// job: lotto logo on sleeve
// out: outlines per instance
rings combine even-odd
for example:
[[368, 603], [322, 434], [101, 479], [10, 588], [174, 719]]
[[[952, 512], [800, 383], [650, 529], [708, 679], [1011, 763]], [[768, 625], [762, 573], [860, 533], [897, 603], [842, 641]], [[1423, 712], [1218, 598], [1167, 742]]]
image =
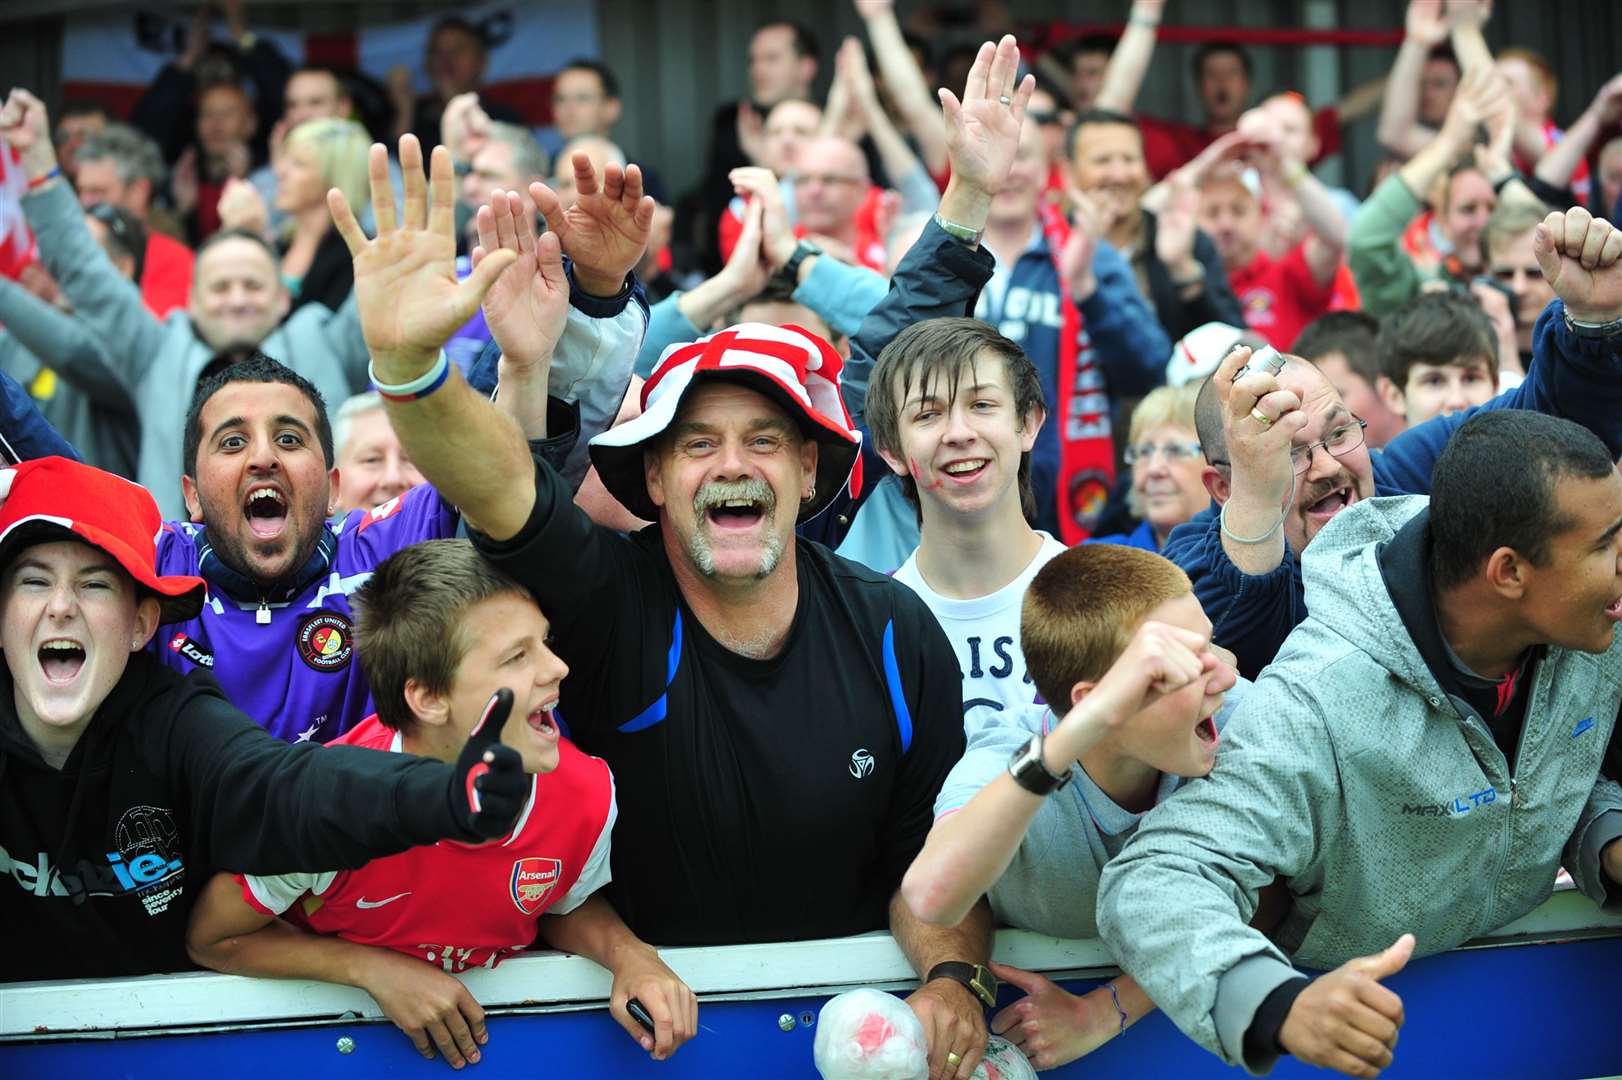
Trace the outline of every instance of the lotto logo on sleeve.
[[561, 874], [561, 860], [541, 857], [530, 857], [516, 861], [513, 867], [510, 889], [512, 899], [519, 910], [526, 915], [534, 915], [544, 907]]
[[350, 623], [343, 615], [333, 612], [323, 612], [306, 618], [299, 625], [295, 646], [302, 660], [312, 669], [324, 672], [338, 671], [349, 663], [353, 653], [353, 633]]
[[197, 665], [207, 668], [213, 668], [216, 659], [210, 654], [206, 652], [192, 639], [183, 632], [177, 632], [169, 643], [170, 650], [190, 660]]

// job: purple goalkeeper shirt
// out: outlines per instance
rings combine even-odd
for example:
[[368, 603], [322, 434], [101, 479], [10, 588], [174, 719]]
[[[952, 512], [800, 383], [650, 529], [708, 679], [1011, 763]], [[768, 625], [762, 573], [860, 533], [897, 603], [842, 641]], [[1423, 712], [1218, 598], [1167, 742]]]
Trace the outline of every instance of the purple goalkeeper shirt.
[[356, 661], [349, 595], [367, 581], [375, 567], [394, 552], [423, 540], [454, 537], [460, 519], [431, 486], [421, 485], [369, 512], [358, 510], [328, 523], [321, 545], [291, 588], [266, 593], [235, 578], [209, 551], [204, 528], [188, 522], [168, 522], [158, 540], [157, 573], [199, 575], [208, 582], [208, 594], [199, 617], [160, 627], [149, 648], [164, 664], [184, 673], [200, 666], [214, 675], [230, 701], [283, 740], [325, 742], [347, 731], [374, 711], [368, 685]]

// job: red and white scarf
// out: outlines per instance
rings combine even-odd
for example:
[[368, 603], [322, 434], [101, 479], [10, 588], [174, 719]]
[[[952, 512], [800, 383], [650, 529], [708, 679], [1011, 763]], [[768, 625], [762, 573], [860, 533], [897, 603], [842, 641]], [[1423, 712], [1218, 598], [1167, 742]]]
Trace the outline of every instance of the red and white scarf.
[[1116, 474], [1110, 403], [1103, 377], [1061, 264], [1061, 256], [1070, 233], [1069, 222], [1060, 210], [1045, 203], [1040, 210], [1042, 228], [1060, 280], [1061, 322], [1058, 356], [1056, 419], [1059, 425], [1060, 457], [1056, 493], [1061, 540], [1071, 547], [1089, 538], [1112, 492]]

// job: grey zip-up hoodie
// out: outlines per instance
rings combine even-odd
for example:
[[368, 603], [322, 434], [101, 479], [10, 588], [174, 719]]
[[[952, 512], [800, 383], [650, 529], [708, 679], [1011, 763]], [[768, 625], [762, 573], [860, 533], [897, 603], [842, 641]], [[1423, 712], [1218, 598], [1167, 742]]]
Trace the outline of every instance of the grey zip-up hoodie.
[[[1622, 634], [1603, 655], [1548, 648], [1534, 670], [1514, 775], [1484, 721], [1457, 698], [1449, 698], [1415, 647], [1382, 579], [1378, 551], [1428, 503], [1428, 497], [1368, 499], [1339, 514], [1314, 540], [1303, 563], [1308, 613], [1229, 720], [1214, 771], [1153, 811], [1101, 876], [1099, 930], [1118, 960], [1183, 1031], [1230, 1063], [1265, 1072], [1274, 1056], [1244, 1059], [1244, 1036], [1264, 998], [1298, 974], [1291, 962], [1323, 971], [1384, 949], [1407, 931], [1417, 935], [1416, 957], [1445, 951], [1521, 916], [1549, 896], [1558, 866], [1567, 866], [1586, 895], [1609, 907], [1622, 893], [1608, 888], [1599, 864], [1599, 849], [1622, 834], [1622, 788], [1598, 774], [1622, 696]], [[1272, 940], [1245, 924], [1255, 912], [1257, 892], [1276, 877], [1287, 883], [1295, 904]]]

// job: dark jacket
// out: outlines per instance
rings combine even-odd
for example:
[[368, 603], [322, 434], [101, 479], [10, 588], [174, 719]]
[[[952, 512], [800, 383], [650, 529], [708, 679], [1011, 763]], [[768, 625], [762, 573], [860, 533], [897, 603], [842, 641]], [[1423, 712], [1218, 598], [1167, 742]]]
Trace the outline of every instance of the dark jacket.
[[335, 312], [343, 306], [353, 289], [353, 259], [342, 236], [335, 228], [330, 228], [321, 240], [292, 300], [289, 313], [309, 303], [319, 303]]
[[[128, 121], [158, 142], [166, 162], [173, 164], [195, 140], [199, 88], [194, 73], [173, 61], [164, 66], [131, 110]], [[269, 134], [283, 113], [285, 85], [292, 72], [292, 65], [269, 39], [256, 38], [248, 49], [238, 49], [237, 63], [251, 88], [257, 122], [250, 144], [255, 163], [267, 160]]]
[[183, 942], [192, 904], [215, 870], [269, 874], [359, 867], [373, 858], [447, 838], [468, 840], [451, 805], [452, 766], [428, 759], [347, 747], [291, 746], [274, 738], [226, 702], [213, 678], [201, 672], [181, 676], [136, 653], [60, 771], [47, 765], [19, 724], [10, 669], [0, 666], [0, 911], [0, 942], [7, 957], [7, 978], [17, 980], [135, 975], [190, 969]]
[[[1540, 316], [1534, 334], [1534, 361], [1524, 383], [1482, 405], [1462, 413], [1437, 417], [1401, 434], [1382, 450], [1371, 453], [1376, 495], [1429, 494], [1431, 468], [1455, 430], [1479, 411], [1504, 408], [1523, 408], [1559, 416], [1583, 425], [1600, 437], [1614, 457], [1622, 452], [1622, 334], [1602, 339], [1577, 338], [1565, 325], [1563, 304], [1556, 299]], [[1185, 570], [1213, 627], [1213, 640], [1237, 653], [1240, 673], [1253, 680], [1274, 657], [1290, 631], [1307, 616], [1299, 556], [1286, 545], [1281, 565], [1265, 575], [1246, 575], [1235, 566], [1222, 547], [1216, 505], [1171, 532], [1162, 553]]]
[[27, 392], [10, 376], [0, 372], [0, 464], [9, 465], [39, 457], [60, 456], [78, 461], [80, 456], [43, 416]]
[[1150, 298], [1159, 320], [1173, 342], [1207, 322], [1218, 321], [1242, 328], [1246, 326], [1243, 311], [1233, 291], [1223, 264], [1211, 238], [1201, 230], [1195, 231], [1194, 254], [1205, 270], [1205, 286], [1197, 296], [1186, 302], [1181, 298], [1169, 270], [1156, 253], [1157, 218], [1153, 212], [1143, 210], [1143, 249], [1146, 253]]

